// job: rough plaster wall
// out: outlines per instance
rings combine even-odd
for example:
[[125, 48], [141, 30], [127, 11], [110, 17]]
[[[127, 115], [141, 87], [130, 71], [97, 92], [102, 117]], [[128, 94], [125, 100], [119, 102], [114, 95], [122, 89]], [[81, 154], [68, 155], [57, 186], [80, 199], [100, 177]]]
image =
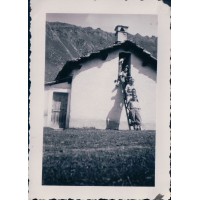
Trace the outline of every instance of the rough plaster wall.
[[[72, 84], [71, 102], [70, 127], [92, 127], [100, 129], [128, 129], [127, 120], [124, 106], [123, 105], [123, 99], [120, 88], [116, 89], [114, 81], [118, 75], [118, 59], [119, 51], [111, 53], [105, 61], [98, 59], [85, 63], [81, 69], [75, 72]], [[156, 83], [155, 85], [156, 73], [147, 66], [143, 67], [141, 62], [139, 59], [132, 55], [132, 64], [135, 66], [132, 69], [132, 74], [135, 80], [135, 85], [142, 110], [141, 111], [143, 122], [143, 127], [146, 129], [155, 129], [155, 91]]]
[[136, 57], [132, 54], [131, 57], [131, 72], [132, 76], [135, 80], [134, 84], [136, 89], [139, 101], [141, 108], [141, 115], [143, 123], [143, 129], [155, 129], [156, 115], [156, 73], [151, 67], [147, 66], [142, 66], [142, 61]]
[[[121, 91], [115, 88], [115, 84], [114, 81], [117, 77], [118, 69], [118, 59], [114, 54], [110, 54], [105, 61], [98, 59], [91, 61], [85, 64], [80, 70], [75, 72], [72, 84], [71, 103], [70, 123], [70, 127], [93, 127], [97, 128], [106, 129], [107, 127], [107, 122], [111, 115], [111, 121], [117, 121], [119, 122], [122, 115], [124, 108], [119, 106], [124, 102], [122, 100]], [[112, 109], [115, 104], [115, 109]]]

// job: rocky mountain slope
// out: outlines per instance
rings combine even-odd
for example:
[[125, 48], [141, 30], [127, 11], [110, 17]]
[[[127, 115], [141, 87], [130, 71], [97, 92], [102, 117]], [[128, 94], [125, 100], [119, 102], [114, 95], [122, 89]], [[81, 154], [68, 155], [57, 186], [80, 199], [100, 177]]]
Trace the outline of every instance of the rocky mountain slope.
[[[65, 23], [55, 22], [46, 22], [46, 59], [45, 80], [46, 82], [54, 80], [55, 76], [55, 72], [58, 72], [62, 68], [66, 61], [74, 59], [95, 51], [102, 49], [114, 44], [115, 40], [115, 34], [113, 33], [106, 32], [100, 29], [101, 28], [94, 29], [90, 27], [85, 28]], [[151, 53], [155, 57], [157, 57], [157, 37], [154, 36], [150, 37], [146, 36], [144, 37], [139, 34], [134, 35], [128, 34], [128, 39], [135, 42], [137, 44]]]

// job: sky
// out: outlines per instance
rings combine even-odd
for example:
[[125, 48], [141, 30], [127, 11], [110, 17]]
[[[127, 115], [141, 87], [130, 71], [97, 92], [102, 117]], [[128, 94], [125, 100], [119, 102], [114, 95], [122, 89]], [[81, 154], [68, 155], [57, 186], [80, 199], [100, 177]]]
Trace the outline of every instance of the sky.
[[95, 29], [98, 28], [108, 32], [114, 32], [114, 29], [116, 25], [124, 25], [129, 27], [128, 31], [126, 32], [133, 34], [139, 33], [140, 35], [145, 36], [153, 36], [151, 35], [157, 36], [157, 32], [158, 20], [157, 15], [140, 15], [136, 14], [136, 15], [131, 14], [125, 15], [127, 14], [75, 14], [55, 13], [48, 13], [46, 16], [46, 21], [53, 22], [63, 22], [83, 27], [91, 27]]

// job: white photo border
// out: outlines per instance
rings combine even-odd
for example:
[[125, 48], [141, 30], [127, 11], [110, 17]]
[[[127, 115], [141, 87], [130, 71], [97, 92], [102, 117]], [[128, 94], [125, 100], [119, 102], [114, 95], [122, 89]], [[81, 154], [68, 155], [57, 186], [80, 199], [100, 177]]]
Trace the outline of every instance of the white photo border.
[[[161, 199], [170, 199], [170, 111], [170, 7], [158, 0], [143, 1], [137, 0], [130, 1], [118, 0], [83, 0], [31, 0], [31, 7], [31, 49], [30, 78], [31, 82], [30, 109], [30, 142], [29, 146], [30, 150], [29, 157], [29, 199], [53, 199], [101, 199], [153, 199], [159, 194], [165, 196]], [[44, 92], [45, 52], [45, 33], [46, 13], [89, 13], [93, 14], [97, 13], [112, 14], [147, 14], [158, 15], [158, 50], [157, 85], [157, 101], [156, 114], [157, 118], [156, 125], [156, 164], [155, 187], [119, 187], [71, 186], [42, 186], [42, 164], [43, 142], [43, 116], [44, 100], [43, 102]]]

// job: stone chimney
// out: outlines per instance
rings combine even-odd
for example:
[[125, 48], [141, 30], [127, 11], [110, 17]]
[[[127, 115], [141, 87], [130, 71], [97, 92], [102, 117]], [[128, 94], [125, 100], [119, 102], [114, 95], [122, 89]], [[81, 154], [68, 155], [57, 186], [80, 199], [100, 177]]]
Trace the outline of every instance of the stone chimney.
[[115, 27], [116, 44], [117, 43], [121, 43], [127, 40], [127, 32], [126, 32], [128, 28], [128, 26], [118, 25]]

